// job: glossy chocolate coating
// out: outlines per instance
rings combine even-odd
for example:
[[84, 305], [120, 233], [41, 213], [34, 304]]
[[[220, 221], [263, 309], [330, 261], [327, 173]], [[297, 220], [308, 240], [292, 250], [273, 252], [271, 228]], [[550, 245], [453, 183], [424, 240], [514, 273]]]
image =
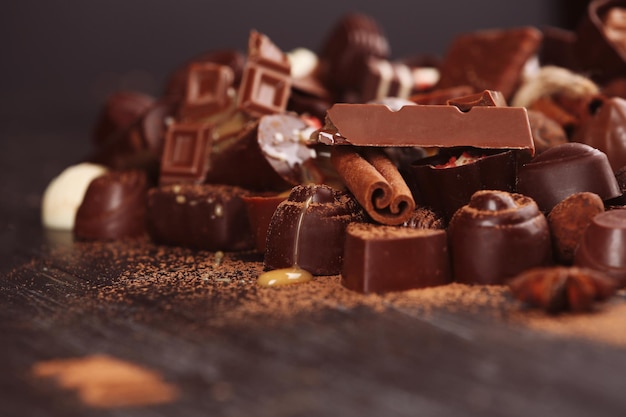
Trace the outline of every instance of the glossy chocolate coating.
[[112, 240], [143, 235], [146, 229], [145, 224], [146, 210], [147, 181], [145, 172], [134, 170], [136, 171], [110, 171], [92, 181], [87, 190], [82, 202], [77, 211], [74, 232], [75, 238], [87, 240]]
[[626, 287], [626, 209], [609, 210], [594, 217], [586, 230], [575, 254], [574, 261], [575, 265], [593, 269], [604, 273], [617, 280], [619, 287]]
[[256, 247], [257, 251], [264, 253], [266, 247], [267, 233], [271, 219], [279, 204], [285, 200], [287, 196], [283, 194], [271, 194], [267, 195], [254, 195], [242, 197], [246, 205], [250, 224], [255, 236]]
[[573, 140], [587, 144], [605, 153], [613, 170], [616, 171], [621, 167], [626, 165], [626, 128], [626, 100], [618, 97], [616, 97], [597, 102], [592, 114], [588, 116], [581, 127], [576, 132], [573, 137]]
[[442, 230], [428, 229], [415, 229], [359, 223], [353, 223], [348, 226], [347, 231], [342, 272], [342, 284], [349, 289], [364, 293], [380, 293], [447, 284], [451, 281], [451, 271], [446, 232]]
[[520, 82], [523, 69], [526, 63], [537, 51], [541, 43], [542, 35], [537, 29], [529, 27], [499, 30], [486, 30], [467, 33], [458, 36], [453, 40], [446, 53], [441, 68], [441, 78], [437, 88], [446, 88], [461, 85], [471, 85], [479, 91], [484, 90], [496, 90], [501, 91], [505, 99], [509, 100]]
[[567, 143], [550, 148], [519, 168], [518, 175], [517, 192], [524, 194], [533, 198], [542, 211], [549, 212], [554, 206], [567, 197], [575, 193], [588, 191], [597, 194], [604, 200], [610, 199], [622, 195], [606, 155], [602, 152], [587, 145], [579, 143]]
[[94, 141], [98, 144], [103, 144], [109, 141], [111, 137], [127, 130], [154, 104], [154, 98], [142, 93], [131, 91], [120, 91], [110, 95], [106, 100], [96, 123], [94, 130]]
[[325, 185], [304, 186], [300, 185], [293, 188], [287, 200], [280, 204], [273, 215], [268, 229], [264, 262], [266, 269], [278, 269], [294, 266], [294, 248], [298, 222], [308, 197], [312, 195], [312, 200], [303, 217], [300, 231], [297, 266], [315, 275], [339, 275], [342, 263], [346, 228], [351, 222], [364, 220], [364, 216], [357, 202], [348, 194], [333, 189]]
[[157, 243], [189, 247], [214, 251], [238, 251], [254, 248], [254, 239], [249, 223], [245, 205], [241, 198], [249, 194], [243, 188], [219, 185], [197, 184], [176, 184], [150, 189], [148, 195], [148, 230], [152, 240]]
[[444, 152], [438, 155], [419, 160], [411, 165], [407, 174], [412, 177], [407, 182], [413, 187], [412, 191], [418, 201], [438, 212], [442, 213], [446, 220], [450, 219], [459, 208], [468, 203], [475, 191], [489, 189], [507, 191], [511, 192], [515, 190], [516, 170], [517, 162], [515, 151], [493, 152], [487, 152], [479, 150], [470, 150], [471, 155], [483, 156], [474, 162], [454, 167], [439, 168], [435, 166], [447, 163], [451, 156], [459, 156], [464, 149], [457, 149], [456, 151]]
[[529, 268], [545, 265], [551, 263], [551, 244], [549, 228], [545, 217], [531, 198], [518, 194], [489, 190], [482, 190], [475, 193], [468, 204], [457, 211], [450, 222], [448, 232], [455, 280], [467, 283], [480, 284], [503, 284], [508, 279]]

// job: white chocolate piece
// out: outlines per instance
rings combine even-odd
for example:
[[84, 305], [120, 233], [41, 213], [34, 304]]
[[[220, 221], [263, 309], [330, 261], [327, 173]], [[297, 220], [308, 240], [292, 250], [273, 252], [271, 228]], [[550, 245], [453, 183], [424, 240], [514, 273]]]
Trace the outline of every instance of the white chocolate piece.
[[291, 66], [291, 74], [292, 78], [297, 79], [303, 78], [312, 74], [318, 66], [318, 59], [316, 54], [311, 50], [304, 48], [296, 48], [286, 54]]
[[92, 180], [104, 174], [108, 170], [104, 166], [88, 163], [81, 163], [67, 168], [58, 176], [51, 181], [43, 194], [41, 215], [43, 226], [50, 229], [67, 230], [73, 230], [76, 214], [79, 207], [82, 202], [87, 189]]

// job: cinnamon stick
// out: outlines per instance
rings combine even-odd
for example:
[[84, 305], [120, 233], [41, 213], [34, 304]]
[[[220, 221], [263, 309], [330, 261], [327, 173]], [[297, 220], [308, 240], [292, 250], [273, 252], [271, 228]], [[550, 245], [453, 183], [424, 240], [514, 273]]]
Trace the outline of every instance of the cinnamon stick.
[[362, 149], [358, 151], [349, 146], [333, 147], [331, 154], [331, 162], [346, 185], [373, 220], [386, 225], [400, 225], [409, 219], [415, 208], [415, 202], [407, 185], [395, 166], [381, 150], [373, 148]]

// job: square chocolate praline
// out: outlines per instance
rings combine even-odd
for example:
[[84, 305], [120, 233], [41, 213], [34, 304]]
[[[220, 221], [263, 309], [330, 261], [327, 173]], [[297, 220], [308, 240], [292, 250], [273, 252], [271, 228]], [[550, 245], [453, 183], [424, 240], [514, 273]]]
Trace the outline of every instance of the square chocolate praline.
[[289, 74], [281, 72], [253, 63], [249, 63], [245, 70], [240, 90], [238, 107], [247, 113], [254, 117], [258, 117], [269, 114], [281, 113], [285, 111], [290, 93], [291, 85], [291, 80]]
[[447, 244], [447, 236], [444, 229], [416, 229], [360, 223], [353, 223], [348, 226], [347, 230], [342, 271], [342, 284], [349, 289], [364, 293], [381, 293], [448, 284], [451, 280], [451, 267]]
[[166, 133], [165, 143], [161, 163], [161, 169], [159, 183], [166, 184], [179, 182], [198, 183], [203, 182], [208, 168], [208, 155], [210, 150], [211, 134], [211, 126], [207, 124], [202, 125], [194, 124], [174, 124]]

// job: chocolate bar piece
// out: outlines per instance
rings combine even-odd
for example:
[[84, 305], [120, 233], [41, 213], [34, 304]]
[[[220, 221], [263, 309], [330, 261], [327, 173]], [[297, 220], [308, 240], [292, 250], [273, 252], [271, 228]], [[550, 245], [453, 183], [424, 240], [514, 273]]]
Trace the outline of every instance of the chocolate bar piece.
[[413, 91], [415, 83], [411, 69], [406, 65], [399, 63], [393, 63], [384, 59], [374, 58], [370, 58], [367, 62], [363, 86], [361, 90], [361, 101], [365, 102], [373, 100], [378, 100], [387, 97], [393, 97], [408, 98]]
[[249, 40], [248, 60], [247, 60], [238, 96], [238, 108], [253, 117], [259, 117], [266, 114], [281, 113], [285, 111], [287, 104], [291, 87], [290, 64], [285, 54], [278, 48], [264, 35], [252, 30]]
[[599, 195], [604, 201], [621, 195], [620, 189], [607, 158], [603, 152], [584, 144], [571, 142], [563, 144], [550, 148], [523, 165], [518, 170], [517, 191], [534, 199], [541, 211], [548, 212], [558, 203], [574, 193], [587, 191]]
[[288, 196], [283, 193], [279, 194], [253, 195], [242, 197], [246, 205], [249, 221], [255, 237], [256, 249], [259, 253], [264, 253], [266, 248], [267, 233], [271, 219], [279, 204], [284, 201]]
[[352, 290], [364, 293], [381, 293], [448, 284], [452, 276], [445, 229], [416, 229], [360, 223], [351, 223], [347, 229], [343, 265], [341, 275], [343, 285]]
[[161, 162], [161, 169], [159, 181], [161, 185], [186, 182], [195, 183], [203, 183], [208, 169], [208, 157], [211, 147], [211, 140], [212, 126], [209, 124], [175, 123], [170, 126], [167, 132], [164, 149]]
[[378, 104], [351, 104], [337, 103], [328, 110], [326, 124], [319, 134], [319, 141], [329, 145], [349, 144], [359, 146], [405, 146], [438, 147], [470, 146], [480, 148], [503, 149], [527, 149], [533, 153], [534, 147], [526, 109], [517, 107], [476, 106], [465, 113], [455, 106], [423, 105], [405, 106], [397, 111], [390, 110], [387, 106]]
[[457, 281], [476, 284], [503, 284], [508, 279], [529, 268], [551, 264], [552, 259], [550, 231], [545, 217], [531, 198], [518, 194], [501, 191], [481, 190], [474, 194], [468, 204], [457, 211], [450, 222], [448, 230], [450, 249], [452, 257], [454, 276]]
[[509, 100], [520, 82], [522, 73], [526, 63], [537, 51], [541, 43], [542, 35], [540, 31], [531, 27], [502, 30], [486, 30], [463, 34], [456, 37], [452, 42], [445, 55], [441, 68], [441, 79], [436, 87], [445, 88], [461, 85], [471, 85], [477, 90], [496, 90], [501, 91], [505, 99]]
[[192, 120], [210, 116], [228, 106], [231, 99], [229, 95], [229, 89], [232, 85], [234, 80], [234, 75], [232, 70], [228, 66], [209, 63], [197, 63], [190, 66], [187, 82], [185, 98], [179, 110], [179, 115], [181, 119]]
[[594, 217], [584, 233], [574, 257], [574, 265], [593, 269], [604, 273], [615, 279], [619, 287], [626, 287], [626, 209], [609, 210]]
[[249, 195], [248, 191], [238, 187], [203, 184], [176, 184], [150, 189], [148, 193], [148, 231], [153, 241], [162, 244], [182, 246], [213, 251], [238, 251], [252, 249], [254, 245], [254, 238], [250, 227], [243, 197]]
[[114, 240], [124, 238], [142, 236], [145, 232], [147, 182], [146, 173], [134, 169], [133, 171], [110, 171], [94, 179], [89, 185], [82, 202], [77, 211], [74, 228], [75, 238], [87, 240]]
[[351, 223], [356, 221], [365, 222], [365, 217], [357, 202], [349, 194], [338, 191], [326, 185], [313, 185], [307, 186], [299, 185], [293, 188], [288, 198], [279, 205], [271, 219], [267, 234], [266, 249], [264, 260], [265, 269], [277, 269], [291, 267], [295, 265], [315, 275], [335, 275], [340, 273], [342, 263], [346, 228]]

